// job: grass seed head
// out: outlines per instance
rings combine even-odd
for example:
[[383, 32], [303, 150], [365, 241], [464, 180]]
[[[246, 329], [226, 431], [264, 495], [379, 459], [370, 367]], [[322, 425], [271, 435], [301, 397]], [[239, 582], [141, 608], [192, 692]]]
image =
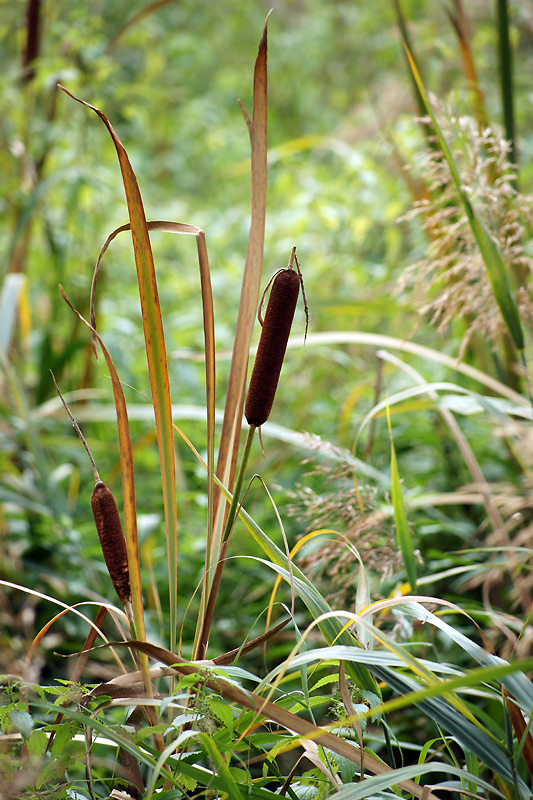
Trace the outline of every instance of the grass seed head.
[[116, 592], [123, 605], [130, 603], [132, 597], [129, 574], [126, 544], [117, 505], [111, 490], [101, 481], [97, 481], [91, 500], [93, 514], [106, 565]]
[[245, 415], [249, 424], [259, 427], [267, 421], [272, 407], [285, 354], [300, 288], [300, 277], [297, 271], [291, 268], [280, 270], [273, 281], [255, 361], [250, 381], [245, 407]]

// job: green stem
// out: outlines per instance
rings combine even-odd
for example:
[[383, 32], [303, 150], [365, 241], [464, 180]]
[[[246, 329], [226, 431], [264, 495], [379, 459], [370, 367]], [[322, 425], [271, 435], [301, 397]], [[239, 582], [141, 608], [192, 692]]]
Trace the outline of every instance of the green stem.
[[503, 112], [506, 138], [511, 141], [511, 151], [510, 156], [512, 163], [517, 164], [517, 155], [515, 141], [515, 126], [513, 96], [513, 82], [512, 75], [513, 69], [509, 30], [508, 0], [497, 0], [497, 14], [498, 36], [500, 63], [500, 76]]
[[246, 468], [256, 427], [250, 425], [243, 453], [240, 468], [235, 483], [232, 498], [223, 533], [222, 542], [212, 581], [201, 632], [196, 653], [196, 660], [205, 658], [210, 630], [212, 624], [216, 602], [231, 534], [240, 505], [239, 500], [242, 488]]
[[235, 484], [231, 503], [223, 534], [222, 545], [229, 539], [238, 509], [239, 503], [239, 499], [243, 483], [245, 471], [250, 453], [256, 426], [250, 425], [243, 453], [240, 467]]
[[533, 394], [530, 380], [529, 376], [528, 367], [526, 359], [524, 349], [520, 353], [522, 363], [524, 371], [525, 381], [527, 389], [529, 400], [531, 404], [533, 411]]

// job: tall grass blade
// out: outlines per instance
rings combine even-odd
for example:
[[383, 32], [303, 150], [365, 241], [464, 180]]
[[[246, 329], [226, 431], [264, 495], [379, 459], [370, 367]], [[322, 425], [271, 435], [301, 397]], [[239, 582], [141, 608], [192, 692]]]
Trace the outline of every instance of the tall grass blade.
[[[406, 339], [381, 334], [358, 331], [326, 331], [315, 333], [310, 333], [307, 337], [307, 345], [358, 344], [375, 347], [383, 347], [413, 354], [428, 361], [441, 364], [484, 385], [497, 394], [507, 398], [521, 406], [531, 408], [529, 400], [505, 384], [486, 373], [445, 353]], [[294, 338], [288, 342], [288, 348], [303, 347], [304, 343], [303, 338]]]
[[[242, 108], [250, 134], [251, 152], [251, 220], [237, 323], [227, 391], [217, 464], [217, 475], [224, 485], [232, 487], [235, 473], [241, 428], [249, 348], [259, 299], [263, 256], [266, 208], [267, 162], [267, 16], [255, 65], [253, 87], [253, 112], [251, 120]], [[218, 492], [214, 510], [216, 525], [209, 558], [210, 564], [215, 564], [218, 558], [222, 540], [224, 497]], [[211, 569], [206, 582], [207, 589], [212, 576]]]
[[524, 338], [517, 306], [512, 294], [508, 278], [507, 268], [501, 252], [472, 203], [464, 189], [451, 151], [446, 141], [427, 96], [418, 70], [406, 46], [407, 54], [411, 70], [424, 102], [426, 112], [432, 122], [440, 147], [449, 167], [451, 175], [471, 228], [483, 258], [494, 296], [513, 342], [518, 350], [524, 350]]
[[[440, 762], [433, 762], [399, 768], [389, 775], [369, 777], [355, 785], [351, 784], [343, 787], [333, 796], [339, 800], [364, 800], [371, 797], [380, 797], [379, 793], [394, 786], [396, 781], [400, 779], [420, 777], [422, 775], [434, 772], [457, 775], [461, 779], [468, 779], [473, 783], [485, 789], [492, 795], [503, 798], [507, 797], [488, 782], [455, 766]], [[433, 784], [432, 788], [438, 790], [440, 784]]]
[[118, 157], [126, 195], [138, 278], [146, 350], [155, 416], [160, 461], [167, 542], [170, 608], [170, 646], [175, 649], [177, 623], [177, 508], [175, 462], [169, 378], [163, 327], [150, 239], [143, 205], [137, 181], [125, 149], [105, 115], [97, 108], [76, 97], [62, 87], [61, 88], [71, 97], [94, 111], [99, 116], [111, 135]]
[[389, 431], [391, 450], [391, 489], [393, 509], [398, 542], [402, 554], [404, 565], [411, 588], [412, 593], [416, 593], [417, 573], [416, 557], [414, 553], [411, 534], [408, 526], [404, 503], [391, 426], [389, 409], [387, 405], [387, 418]]
[[234, 778], [223, 755], [221, 754], [212, 738], [204, 733], [200, 733], [199, 739], [206, 750], [225, 791], [227, 794], [228, 798], [237, 798], [247, 794], [246, 787], [239, 787]]
[[[405, 608], [408, 613], [425, 622], [429, 622], [446, 634], [457, 644], [485, 668], [491, 666], [504, 668], [509, 665], [505, 660], [488, 652], [436, 615], [426, 609], [418, 603], [406, 603]], [[528, 714], [533, 706], [533, 685], [523, 672], [515, 668], [502, 678], [502, 683], [506, 688], [517, 700]]]
[[513, 70], [512, 51], [510, 42], [509, 23], [509, 13], [508, 0], [497, 0], [497, 26], [499, 57], [499, 71], [504, 125], [506, 138], [511, 142], [511, 163], [517, 164], [513, 83]]
[[[412, 56], [413, 60], [418, 63], [418, 59], [416, 59], [413, 46], [410, 37], [405, 16], [402, 9], [400, 0], [392, 0], [396, 15], [397, 23], [401, 38], [405, 44], [408, 51]], [[425, 115], [425, 106], [423, 96], [417, 83], [414, 79], [414, 77], [411, 73], [412, 85], [419, 114], [423, 118]], [[424, 124], [423, 127], [427, 142], [430, 147], [436, 146], [432, 142], [432, 133], [431, 128], [428, 124]]]
[[[204, 230], [194, 225], [169, 221], [147, 221], [148, 231], [155, 231], [188, 235], [193, 235], [196, 241], [200, 274], [203, 315], [206, 387], [207, 440], [208, 502], [206, 566], [206, 573], [210, 568], [207, 558], [211, 550], [214, 494], [215, 454], [215, 390], [216, 384], [214, 310], [209, 261]], [[95, 309], [95, 301], [96, 285], [103, 256], [111, 243], [118, 234], [132, 229], [129, 223], [113, 231], [107, 238], [99, 254], [95, 267], [91, 290], [90, 310], [92, 327], [96, 328]], [[205, 599], [201, 609], [201, 614], [205, 613]]]

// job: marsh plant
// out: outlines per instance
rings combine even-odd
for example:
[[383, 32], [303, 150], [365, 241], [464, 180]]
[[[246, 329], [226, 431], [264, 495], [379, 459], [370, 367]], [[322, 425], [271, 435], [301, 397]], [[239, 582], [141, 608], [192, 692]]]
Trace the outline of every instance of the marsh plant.
[[[305, 338], [291, 326], [299, 303], [305, 307], [306, 242], [290, 242], [284, 262], [264, 270], [267, 157], [267, 23], [263, 31], [254, 70], [252, 108], [241, 106], [251, 145], [251, 210], [249, 234], [229, 367], [223, 366], [215, 344], [217, 293], [223, 286], [208, 258], [209, 233], [193, 223], [147, 219], [137, 177], [123, 143], [104, 112], [63, 88], [56, 100], [102, 124], [116, 151], [129, 220], [110, 232], [98, 255], [86, 313], [79, 312], [66, 280], [59, 292], [79, 330], [104, 361], [84, 373], [103, 368], [110, 377], [121, 481], [100, 474], [99, 460], [108, 463], [109, 434], [102, 447], [91, 442], [98, 418], [82, 387], [65, 397], [73, 421], [87, 420], [85, 436], [94, 458], [94, 481], [68, 489], [90, 501], [103, 554], [92, 551], [98, 569], [78, 563], [75, 580], [69, 540], [46, 544], [53, 555], [70, 553], [61, 570], [46, 572], [47, 592], [36, 588], [20, 574], [0, 580], [5, 596], [56, 608], [43, 625], [31, 617], [24, 663], [0, 681], [0, 794], [6, 798], [232, 798], [418, 798], [473, 797], [527, 800], [533, 787], [531, 612], [531, 409], [527, 375], [530, 340], [530, 256], [527, 243], [530, 209], [504, 138], [429, 99], [399, 3], [393, 3], [423, 121], [420, 135], [427, 149], [410, 226], [420, 219], [427, 238], [427, 253], [401, 278], [403, 287], [425, 288], [422, 309], [442, 331], [457, 327], [463, 343], [455, 352], [372, 331], [309, 330], [306, 353], [326, 345], [353, 367], [349, 347], [371, 348], [373, 399], [355, 410], [349, 398], [341, 411], [351, 448], [291, 430], [286, 412], [299, 375], [282, 366]], [[152, 247], [153, 236], [185, 236], [199, 268], [205, 392], [199, 425], [190, 437], [179, 417]], [[112, 269], [103, 277], [111, 245], [125, 236], [132, 239], [150, 392], [127, 397], [117, 362], [100, 327], [98, 301], [113, 283]], [[15, 364], [3, 359], [11, 406], [4, 419], [12, 477], [8, 508], [13, 531], [45, 515], [45, 492], [29, 501], [23, 480], [47, 487], [48, 473], [31, 427], [47, 410], [29, 413]], [[270, 487], [248, 464], [267, 464], [275, 440], [286, 443], [283, 457], [293, 468], [291, 491]], [[456, 0], [450, 11], [469, 81], [475, 76], [462, 3]], [[202, 538], [186, 536], [197, 517], [189, 497], [181, 498], [183, 462], [194, 466], [195, 501], [202, 514]], [[66, 632], [59, 643], [70, 667], [67, 678], [46, 667], [42, 654], [58, 629]], [[84, 569], [107, 581], [107, 566], [122, 606], [84, 580]], [[25, 432], [25, 454], [11, 458], [16, 424]], [[500, 2], [499, 41], [510, 41], [505, 2]], [[156, 492], [163, 512], [155, 522], [143, 513]], [[135, 415], [150, 425], [148, 436], [132, 438]], [[85, 464], [86, 455], [78, 438], [72, 438], [69, 451]], [[255, 335], [260, 340], [249, 381], [248, 362]], [[65, 427], [70, 424], [59, 399], [53, 409]], [[255, 492], [266, 498], [267, 506], [251, 512]], [[260, 290], [268, 284], [273, 274], [265, 313]], [[147, 442], [158, 447], [146, 468]], [[0, 608], [5, 619], [17, 601]], [[52, 557], [40, 541], [42, 562]], [[74, 351], [72, 363], [90, 351]], [[153, 568], [156, 557], [167, 574]]]

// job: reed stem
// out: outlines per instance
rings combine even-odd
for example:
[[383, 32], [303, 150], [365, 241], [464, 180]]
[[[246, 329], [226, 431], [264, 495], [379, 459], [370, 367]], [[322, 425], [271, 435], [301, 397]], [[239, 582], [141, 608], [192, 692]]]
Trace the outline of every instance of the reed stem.
[[197, 661], [205, 658], [210, 631], [213, 619], [215, 606], [225, 562], [230, 537], [240, 505], [239, 500], [241, 493], [246, 468], [255, 432], [256, 426], [250, 424], [238, 474], [235, 483], [231, 502], [224, 528], [221, 546], [212, 581], [201, 632], [195, 657]]

